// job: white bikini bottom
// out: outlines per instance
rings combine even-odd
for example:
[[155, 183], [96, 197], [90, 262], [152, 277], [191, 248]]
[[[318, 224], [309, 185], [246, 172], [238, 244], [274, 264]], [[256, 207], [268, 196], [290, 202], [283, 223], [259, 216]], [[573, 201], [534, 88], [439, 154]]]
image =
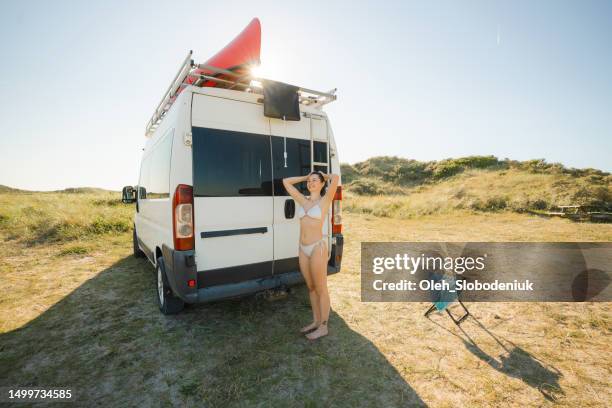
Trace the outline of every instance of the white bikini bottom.
[[[300, 247], [305, 254], [310, 258], [315, 247], [316, 246], [320, 243], [324, 244], [325, 245], [325, 249], [327, 249], [327, 241], [326, 237], [324, 237], [319, 240], [313, 243], [308, 245], [304, 245], [300, 243]], [[324, 255], [323, 250], [323, 246], [321, 246], [321, 254]]]

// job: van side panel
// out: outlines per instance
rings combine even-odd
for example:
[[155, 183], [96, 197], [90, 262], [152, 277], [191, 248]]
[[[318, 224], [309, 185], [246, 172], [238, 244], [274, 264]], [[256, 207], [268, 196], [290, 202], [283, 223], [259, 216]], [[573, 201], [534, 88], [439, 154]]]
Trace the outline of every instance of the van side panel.
[[163, 246], [173, 247], [172, 226], [172, 198], [175, 187], [174, 172], [177, 153], [176, 148], [181, 145], [184, 128], [185, 108], [190, 95], [185, 93], [170, 109], [160, 126], [148, 140], [144, 149], [139, 186], [138, 211], [135, 216], [135, 225], [140, 244], [149, 256], [152, 263], [156, 263], [155, 254], [157, 249], [161, 250]]

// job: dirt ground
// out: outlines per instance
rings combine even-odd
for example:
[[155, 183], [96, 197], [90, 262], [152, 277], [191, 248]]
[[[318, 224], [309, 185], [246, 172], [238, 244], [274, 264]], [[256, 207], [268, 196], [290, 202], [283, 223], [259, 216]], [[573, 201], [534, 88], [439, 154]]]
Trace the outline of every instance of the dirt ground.
[[610, 303], [472, 303], [467, 305], [474, 316], [458, 327], [443, 313], [434, 313], [429, 320], [423, 316], [427, 303], [366, 303], [360, 301], [360, 245], [361, 241], [609, 241], [612, 236], [611, 224], [587, 224], [515, 214], [493, 214], [420, 217], [411, 221], [346, 213], [344, 218], [345, 248], [342, 271], [329, 277], [332, 308], [329, 335], [312, 344], [297, 332], [311, 317], [305, 286], [296, 287], [286, 298], [270, 301], [258, 296], [189, 307], [181, 315], [165, 317], [156, 308], [153, 268], [145, 261], [131, 257], [131, 233], [115, 234], [82, 243], [79, 250], [62, 243], [27, 247], [5, 242], [0, 263], [0, 386], [71, 386], [80, 406], [348, 406], [429, 406], [438, 407], [545, 406], [607, 406], [612, 396], [610, 385], [612, 362]]

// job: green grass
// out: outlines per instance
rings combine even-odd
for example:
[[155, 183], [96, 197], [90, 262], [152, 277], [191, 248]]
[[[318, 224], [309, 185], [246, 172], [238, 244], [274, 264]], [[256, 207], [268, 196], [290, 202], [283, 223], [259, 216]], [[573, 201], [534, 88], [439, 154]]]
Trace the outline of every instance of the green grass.
[[[329, 336], [310, 344], [297, 330], [311, 319], [308, 294], [302, 285], [287, 297], [272, 301], [257, 296], [188, 307], [180, 316], [161, 316], [156, 306], [154, 270], [147, 261], [131, 257], [131, 223], [134, 205], [118, 205], [112, 193], [12, 193], [0, 194], [0, 232], [3, 249], [0, 264], [0, 386], [69, 386], [75, 390], [78, 406], [294, 406], [399, 407], [424, 405], [448, 407], [531, 406], [604, 406], [612, 397], [609, 385], [611, 314], [610, 304], [476, 303], [468, 305], [474, 316], [458, 329], [444, 315], [435, 314], [430, 321], [421, 316], [428, 305], [420, 303], [360, 303], [360, 242], [365, 241], [464, 241], [468, 240], [567, 241], [610, 241], [612, 225], [580, 223], [507, 212], [450, 211], [408, 218], [393, 218], [348, 211], [344, 219], [345, 249], [342, 272], [328, 277], [332, 307]], [[351, 208], [360, 197], [348, 195], [344, 207]], [[396, 198], [380, 197], [381, 203]]]
[[60, 256], [75, 255], [84, 255], [88, 253], [89, 251], [90, 250], [86, 247], [81, 245], [72, 245], [66, 247], [60, 251], [58, 255]]
[[133, 222], [133, 206], [120, 205], [120, 194], [111, 192], [85, 193], [54, 192], [48, 193], [11, 192], [7, 194], [0, 194], [0, 220], [2, 238], [30, 245], [42, 245], [55, 242], [63, 242], [91, 238], [105, 234], [121, 234], [131, 230]]

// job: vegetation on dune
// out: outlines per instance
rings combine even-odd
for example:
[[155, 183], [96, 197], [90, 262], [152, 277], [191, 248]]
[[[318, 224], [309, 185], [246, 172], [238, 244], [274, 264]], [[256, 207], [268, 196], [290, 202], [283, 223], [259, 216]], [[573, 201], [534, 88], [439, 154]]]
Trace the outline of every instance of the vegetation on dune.
[[119, 193], [109, 192], [81, 192], [78, 196], [74, 196], [74, 188], [64, 192], [42, 192], [34, 194], [26, 192], [12, 192], [0, 195], [0, 232], [3, 239], [14, 241], [28, 245], [51, 243], [60, 243], [91, 238], [104, 234], [121, 234], [131, 230], [133, 222], [133, 206], [121, 205]]
[[89, 187], [78, 187], [74, 188], [67, 188], [63, 190], [58, 190], [54, 192], [77, 194], [88, 194], [105, 193], [109, 192], [110, 194], [110, 191], [99, 188]]
[[459, 158], [425, 162], [393, 156], [378, 156], [352, 165], [344, 163], [341, 166], [343, 180], [349, 183], [357, 179], [364, 177], [376, 178], [388, 182], [404, 186], [413, 186], [447, 178], [471, 169], [504, 170], [514, 169], [534, 174], [562, 174], [574, 177], [587, 177], [594, 181], [610, 181], [610, 174], [596, 169], [589, 168], [583, 169], [567, 168], [559, 163], [549, 163], [544, 159], [537, 159], [525, 161], [519, 161], [507, 159], [501, 160], [494, 156], [471, 156]]
[[9, 187], [4, 185], [0, 185], [0, 193], [4, 193], [19, 192], [23, 190], [21, 190]]
[[581, 169], [567, 168], [558, 163], [548, 163], [542, 159], [521, 162], [507, 159], [501, 160], [493, 156], [475, 156], [437, 161], [424, 162], [396, 157], [381, 156], [351, 165], [346, 163], [341, 166], [343, 181], [349, 195], [353, 194], [355, 198], [345, 208], [349, 211], [372, 213], [376, 215], [406, 217], [460, 210], [481, 212], [498, 211], [514, 211], [518, 212], [550, 210], [562, 205], [582, 205], [605, 211], [612, 211], [612, 192], [610, 188], [612, 177], [609, 173], [594, 169]]
[[[544, 160], [517, 161], [506, 159], [501, 160], [493, 156], [475, 156], [437, 161], [424, 162], [396, 157], [379, 156], [354, 164], [342, 164], [343, 183], [346, 189], [344, 207], [345, 211], [386, 217], [407, 218], [432, 214], [447, 214], [455, 211], [470, 212], [498, 212], [502, 211], [533, 212], [550, 210], [560, 205], [583, 205], [606, 211], [612, 211], [611, 174], [599, 170], [567, 168], [557, 163], [548, 163]], [[121, 205], [120, 193], [87, 187], [66, 189], [54, 192], [29, 192], [0, 185], [0, 238], [30, 245], [49, 243], [61, 243], [92, 238], [104, 234], [120, 234], [131, 231], [133, 220], [133, 206]]]
[[[91, 187], [70, 187], [62, 190], [48, 191], [54, 193], [61, 193], [84, 194], [91, 194], [106, 193], [110, 193], [111, 191], [99, 188]], [[24, 194], [31, 193], [41, 193], [41, 191], [24, 190], [18, 189], [3, 185], [0, 185], [0, 193], [20, 193]]]

